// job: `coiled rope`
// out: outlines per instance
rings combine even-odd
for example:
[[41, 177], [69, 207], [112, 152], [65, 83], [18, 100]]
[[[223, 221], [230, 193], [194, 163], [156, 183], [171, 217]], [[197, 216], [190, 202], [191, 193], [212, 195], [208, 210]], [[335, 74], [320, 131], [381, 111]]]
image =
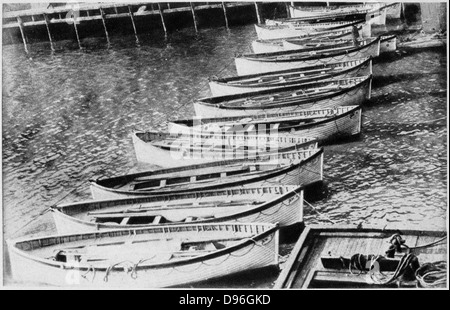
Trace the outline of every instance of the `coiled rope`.
[[447, 262], [443, 261], [439, 261], [434, 263], [426, 263], [419, 267], [415, 272], [415, 276], [418, 282], [417, 286], [425, 288], [432, 288], [440, 286], [446, 286], [447, 268]]
[[[374, 284], [381, 285], [389, 285], [396, 281], [405, 280], [417, 280], [416, 287], [430, 288], [446, 286], [447, 280], [447, 261], [428, 262], [420, 265], [418, 257], [410, 251], [422, 248], [432, 247], [447, 239], [447, 235], [435, 241], [425, 244], [413, 247], [409, 247], [398, 232], [390, 237], [389, 242], [391, 244], [386, 252], [386, 256], [392, 258], [394, 254], [402, 251], [402, 248], [406, 248], [409, 251], [403, 255], [393, 274], [388, 277], [379, 270], [374, 270], [375, 264], [384, 256], [380, 255], [371, 255], [355, 254], [350, 258], [349, 271], [353, 275], [352, 268], [360, 271], [359, 275], [364, 272], [369, 271], [370, 278]], [[344, 259], [341, 256], [341, 261], [345, 267]], [[367, 269], [367, 264], [370, 260], [370, 265]]]

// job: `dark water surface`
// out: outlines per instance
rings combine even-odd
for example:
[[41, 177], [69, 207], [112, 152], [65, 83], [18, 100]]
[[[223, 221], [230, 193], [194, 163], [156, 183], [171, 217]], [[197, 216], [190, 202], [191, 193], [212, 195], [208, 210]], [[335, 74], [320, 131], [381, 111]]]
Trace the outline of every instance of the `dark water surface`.
[[[88, 179], [94, 176], [111, 176], [150, 168], [136, 164], [130, 134], [133, 128], [163, 130], [169, 118], [193, 116], [192, 99], [209, 95], [208, 77], [235, 74], [233, 58], [236, 54], [250, 51], [250, 43], [256, 36], [253, 25], [227, 29], [223, 28], [203, 29], [196, 36], [191, 28], [171, 34], [168, 40], [139, 36], [140, 45], [136, 47], [135, 36], [112, 38], [110, 49], [102, 38], [83, 40], [84, 51], [72, 49], [73, 42], [57, 42], [62, 50], [52, 54], [46, 44], [30, 45], [31, 54], [26, 56], [21, 45], [3, 47], [2, 119], [3, 123], [3, 225], [6, 238], [54, 233], [55, 229], [50, 214], [38, 215], [53, 204], [90, 198]], [[445, 51], [437, 48], [412, 51], [399, 51], [381, 59], [375, 64], [372, 99], [364, 105], [363, 135], [355, 141], [326, 147], [324, 165], [325, 192], [313, 205], [320, 214], [305, 205], [305, 223], [364, 225], [406, 227], [420, 229], [445, 229], [447, 201], [447, 60]], [[277, 276], [277, 271], [267, 271], [264, 276], [251, 274], [211, 283], [200, 287], [270, 287]], [[288, 254], [293, 244], [286, 244], [280, 254]]]

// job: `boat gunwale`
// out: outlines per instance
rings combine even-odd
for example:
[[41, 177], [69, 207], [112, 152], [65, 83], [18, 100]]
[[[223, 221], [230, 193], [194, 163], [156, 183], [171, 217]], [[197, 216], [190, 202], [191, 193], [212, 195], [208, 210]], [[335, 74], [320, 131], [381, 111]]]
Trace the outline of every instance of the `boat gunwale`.
[[299, 34], [298, 36], [280, 37], [273, 38], [269, 39], [260, 39], [258, 38], [252, 42], [264, 43], [268, 44], [277, 42], [281, 42], [287, 38], [297, 40], [309, 40], [307, 39], [316, 40], [320, 40], [321, 38], [325, 38], [331, 36], [338, 36], [340, 37], [349, 35], [353, 34], [353, 33], [352, 29], [339, 29], [335, 30], [327, 30], [318, 32], [303, 34]]
[[[302, 57], [301, 55], [296, 58], [280, 59], [276, 56], [292, 55], [291, 54], [299, 53], [298, 50], [293, 50], [274, 52], [270, 53], [250, 54], [245, 54], [239, 57], [247, 61], [258, 62], [276, 63], [278, 62], [282, 63], [289, 62], [303, 62], [313, 60], [317, 60], [337, 57], [351, 53], [360, 52], [361, 50], [370, 48], [371, 46], [380, 43], [380, 36], [374, 38], [371, 42], [361, 46], [351, 48], [347, 50], [341, 51], [334, 53], [324, 54], [320, 54], [309, 56]], [[272, 56], [274, 58], [268, 58]]]
[[[133, 131], [132, 136], [140, 141], [145, 144], [149, 143], [150, 144], [155, 141], [165, 140], [173, 136], [174, 139], [183, 138], [191, 138], [194, 136], [201, 136], [200, 139], [203, 139], [203, 135], [207, 139], [223, 139], [232, 137], [236, 137], [236, 135], [227, 133], [217, 132], [213, 132], [199, 133], [195, 132], [191, 133], [187, 133], [183, 132], [176, 134], [168, 132], [139, 131]], [[267, 141], [271, 141], [277, 139], [269, 134], [248, 134], [244, 134], [247, 141], [253, 139], [258, 140], [263, 138]], [[295, 139], [306, 140], [300, 143], [294, 143], [297, 144], [306, 144], [314, 142], [314, 138], [308, 137], [300, 137], [292, 135], [288, 138]], [[139, 135], [145, 135], [148, 134], [158, 136], [163, 139], [158, 140], [154, 139], [150, 141], [143, 140]]]
[[[298, 106], [304, 104], [309, 104], [339, 96], [358, 88], [363, 87], [373, 79], [373, 74], [369, 74], [361, 77], [346, 78], [349, 79], [361, 79], [360, 82], [349, 87], [330, 94], [324, 95], [313, 100], [308, 100], [308, 98], [301, 99], [297, 102], [279, 103], [273, 103], [262, 106], [258, 106], [254, 104], [250, 106], [228, 106], [223, 103], [210, 103], [201, 100], [216, 99], [220, 99], [220, 97], [236, 97], [229, 100], [243, 100], [247, 97], [253, 94], [264, 95], [278, 92], [289, 92], [283, 87], [276, 88], [259, 91], [216, 97], [201, 98], [196, 101], [196, 104], [224, 110], [258, 110], [294, 106]], [[183, 121], [186, 121], [190, 119], [182, 119], [180, 120], [170, 120], [170, 122], [177, 124]], [[288, 86], [288, 88], [295, 88], [303, 85], [302, 83], [301, 84]], [[326, 79], [320, 82], [324, 82], [328, 79]]]
[[[340, 114], [336, 114], [329, 118], [319, 117], [318, 118], [323, 120], [315, 121], [315, 118], [310, 118], [314, 122], [296, 125], [289, 128], [298, 128], [302, 129], [312, 127], [337, 120], [346, 116], [358, 110], [362, 110], [362, 105], [343, 106], [338, 108], [348, 108], [349, 110]], [[264, 119], [257, 119], [244, 123], [239, 123], [239, 125], [246, 126], [249, 124], [257, 125], [255, 124], [278, 124], [284, 122], [283, 118], [279, 120], [268, 121]], [[233, 119], [240, 120], [251, 117], [251, 115], [246, 115], [242, 116], [237, 116], [229, 117], [226, 119]], [[290, 118], [287, 122], [294, 122], [300, 119], [300, 117], [296, 119]], [[278, 127], [278, 131], [284, 133], [287, 129], [279, 128]], [[325, 109], [316, 109], [319, 110], [327, 110]], [[210, 118], [213, 120], [215, 118]]]
[[[294, 163], [293, 163], [272, 171], [266, 174], [256, 176], [251, 178], [238, 180], [231, 182], [218, 184], [213, 182], [208, 185], [204, 184], [201, 189], [207, 190], [213, 190], [229, 188], [263, 181], [267, 179], [273, 178], [292, 171], [302, 166], [307, 164], [316, 158], [322, 155], [324, 151], [323, 147], [315, 149], [317, 152], [303, 160], [294, 160]], [[108, 187], [100, 185], [96, 180], [90, 180], [90, 186], [93, 186], [105, 191], [118, 194], [130, 195], [131, 194], [136, 196], [159, 195], [154, 191], [140, 191], [138, 192], [134, 191], [118, 190]], [[185, 189], [170, 190], [171, 193], [186, 193], [194, 191], [198, 191], [200, 188], [187, 188]], [[130, 175], [125, 175], [123, 176], [113, 177], [115, 178], [124, 178]], [[107, 181], [111, 179], [104, 179], [98, 181]]]
[[[225, 216], [208, 219], [195, 220], [191, 222], [198, 224], [206, 223], [221, 222], [232, 221], [255, 213], [264, 211], [273, 207], [278, 204], [282, 203], [286, 200], [296, 196], [300, 197], [301, 193], [304, 189], [303, 185], [298, 186], [292, 185], [287, 187], [293, 187], [286, 192], [278, 195], [274, 198], [245, 211], [237, 211], [231, 214]], [[139, 224], [135, 225], [131, 224], [123, 225], [110, 225], [102, 223], [93, 223], [67, 214], [61, 211], [62, 207], [64, 208], [77, 207], [76, 203], [71, 205], [54, 207], [50, 210], [58, 215], [56, 216], [61, 216], [73, 222], [89, 227], [94, 227], [98, 230], [107, 228], [108, 229], [112, 229], [116, 228], [123, 229], [132, 229], [157, 226], [162, 224]], [[92, 204], [113, 201], [109, 200], [107, 201], [81, 202], [87, 205]], [[177, 222], [162, 223], [168, 226], [179, 225], [183, 223]], [[131, 198], [126, 198], [118, 200], [131, 200]], [[124, 217], [126, 217], [126, 213], [123, 213]], [[268, 188], [266, 187], [261, 187], [261, 189]], [[279, 186], [273, 186], [274, 189]], [[211, 190], [208, 192], [216, 192]], [[170, 210], [170, 206], [166, 208]]]
[[[245, 226], [246, 225], [261, 226], [268, 229], [260, 233], [254, 235], [250, 238], [244, 236], [241, 241], [234, 245], [208, 253], [191, 258], [187, 258], [171, 262], [147, 264], [142, 264], [135, 267], [135, 270], [161, 269], [166, 268], [192, 264], [219, 257], [228, 254], [246, 247], [251, 244], [263, 239], [268, 236], [275, 234], [279, 227], [278, 223], [252, 223], [220, 222], [222, 223], [183, 224], [178, 226], [231, 225]], [[73, 270], [88, 271], [92, 269], [92, 264], [84, 266], [74, 266], [64, 262], [58, 262], [32, 255], [26, 251], [22, 250], [17, 247], [18, 243], [38, 241], [43, 239], [58, 238], [63, 238], [78, 235], [90, 235], [95, 234], [95, 239], [97, 239], [97, 234], [106, 235], [110, 233], [127, 232], [135, 234], [138, 231], [161, 228], [172, 228], [177, 226], [171, 226], [160, 225], [145, 228], [133, 229], [118, 229], [105, 231], [80, 233], [74, 234], [54, 235], [29, 239], [10, 240], [6, 240], [9, 247], [15, 254], [37, 263], [52, 267]], [[95, 271], [106, 271], [109, 267], [96, 267]], [[65, 244], [65, 242], [58, 244]]]
[[[368, 56], [364, 58], [360, 58], [353, 60], [349, 60], [341, 61], [329, 64], [321, 64], [315, 65], [308, 67], [288, 69], [286, 70], [274, 71], [256, 74], [243, 75], [239, 76], [224, 77], [224, 78], [211, 79], [211, 81], [221, 85], [227, 85], [226, 82], [236, 81], [245, 79], [261, 77], [273, 76], [275, 77], [281, 74], [292, 73], [300, 72], [310, 70], [315, 70], [316, 67], [318, 70], [327, 68], [327, 66], [337, 67], [341, 64], [350, 62], [359, 61], [360, 63], [355, 66], [345, 68], [344, 70], [331, 74], [332, 77], [338, 75], [345, 73], [348, 73], [348, 71], [355, 70], [368, 65], [368, 63], [372, 60], [372, 56]], [[231, 86], [236, 86], [235, 84]], [[257, 87], [262, 87], [261, 85]]]
[[[297, 26], [301, 28], [291, 28], [291, 24], [277, 24], [273, 25], [259, 24], [255, 24], [255, 26], [265, 30], [272, 30], [268, 28], [274, 28], [278, 27], [278, 29], [272, 29], [275, 30], [281, 30], [290, 29], [295, 30], [302, 31], [302, 26], [307, 26], [303, 28], [310, 27], [313, 29], [309, 32], [306, 33], [309, 35], [313, 35], [317, 32], [321, 32], [339, 30], [343, 28], [351, 27], [362, 24], [366, 23], [366, 19], [358, 19], [360, 20], [340, 21], [320, 22], [306, 23], [310, 25], [303, 24], [297, 25], [292, 25], [292, 27]], [[328, 24], [333, 25], [330, 27], [316, 27], [315, 29], [313, 24]]]

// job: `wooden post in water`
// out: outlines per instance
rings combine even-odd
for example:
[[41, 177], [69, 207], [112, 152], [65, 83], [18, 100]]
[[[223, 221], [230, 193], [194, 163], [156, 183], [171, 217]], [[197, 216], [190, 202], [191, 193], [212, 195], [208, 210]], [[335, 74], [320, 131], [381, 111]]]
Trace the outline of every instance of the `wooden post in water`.
[[262, 20], [260, 14], [258, 4], [257, 2], [254, 2], [255, 8], [256, 11], [258, 24], [262, 24]]
[[195, 12], [194, 6], [192, 2], [190, 2], [190, 6], [193, 18], [194, 25], [196, 33], [197, 31], [198, 33], [197, 22]]
[[227, 30], [228, 28], [229, 30], [229, 27], [227, 17], [226, 5], [225, 2], [222, 2], [222, 6], [224, 14], [225, 22]]
[[104, 27], [105, 33], [107, 40], [108, 45], [110, 44], [108, 31], [107, 30], [105, 18], [105, 14], [103, 8], [101, 7], [99, 7], [100, 12], [102, 20], [103, 25]]
[[81, 43], [80, 40], [78, 31], [77, 26], [74, 18], [74, 22], [73, 22], [76, 35], [78, 43], [80, 49], [82, 49]]
[[164, 17], [163, 10], [161, 7], [160, 3], [158, 3], [159, 14], [160, 14], [162, 24], [165, 35], [166, 38], [167, 36], [167, 29], [165, 23]]
[[55, 51], [53, 44], [52, 38], [50, 30], [48, 17], [47, 14], [44, 13], [43, 15], [45, 22], [48, 35], [50, 43], [51, 50], [54, 51]]
[[287, 18], [291, 18], [291, 16], [289, 6], [286, 2], [285, 4], [285, 6], [287, 17]]
[[[68, 14], [71, 12], [72, 12], [72, 19], [75, 31], [76, 37], [77, 37], [77, 41], [79, 46], [79, 49], [83, 49], [82, 48], [77, 27], [77, 17], [74, 11], [72, 9]], [[68, 17], [66, 14], [66, 18]]]
[[18, 16], [17, 19], [23, 42], [26, 54], [27, 52], [28, 54], [28, 51], [26, 39], [24, 31], [23, 23], [21, 17]]
[[138, 35], [137, 37], [137, 32], [134, 20], [134, 16], [132, 12], [131, 7], [132, 6], [128, 5], [129, 13], [129, 15], [131, 19], [135, 35], [136, 39], [136, 42], [139, 42]]

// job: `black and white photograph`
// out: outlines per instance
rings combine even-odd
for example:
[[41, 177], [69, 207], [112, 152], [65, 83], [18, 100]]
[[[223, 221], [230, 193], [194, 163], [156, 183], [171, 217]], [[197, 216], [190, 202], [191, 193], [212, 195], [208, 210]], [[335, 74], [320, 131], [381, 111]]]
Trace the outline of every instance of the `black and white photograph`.
[[[443, 1], [401, 2], [314, 1], [140, 2], [109, 1], [55, 2], [3, 0], [2, 5], [1, 69], [2, 133], [2, 290], [172, 290], [174, 304], [185, 305], [276, 304], [270, 292], [305, 290], [448, 290], [448, 50], [447, 41], [448, 3]], [[206, 297], [211, 290], [221, 292], [220, 298]]]

